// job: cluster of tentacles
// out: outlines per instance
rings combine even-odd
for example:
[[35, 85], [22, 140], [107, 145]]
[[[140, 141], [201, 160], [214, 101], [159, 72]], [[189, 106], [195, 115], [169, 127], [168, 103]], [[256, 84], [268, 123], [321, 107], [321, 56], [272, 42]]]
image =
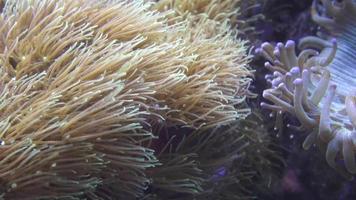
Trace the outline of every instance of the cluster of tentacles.
[[228, 126], [216, 127], [212, 129], [203, 129], [195, 131], [192, 133], [187, 130], [176, 129], [168, 131], [165, 135], [161, 135], [161, 140], [168, 140], [160, 143], [164, 146], [158, 152], [158, 158], [163, 165], [148, 170], [148, 173], [152, 174], [152, 184], [150, 188], [152, 192], [146, 195], [144, 199], [153, 200], [176, 199], [183, 200], [193, 198], [199, 200], [214, 200], [255, 199], [257, 191], [262, 192], [263, 189], [270, 190], [270, 185], [278, 175], [280, 168], [284, 163], [279, 152], [279, 148], [273, 145], [274, 143], [268, 132], [268, 127], [263, 124], [264, 119], [260, 113], [255, 111], [244, 120], [236, 121]]
[[[254, 118], [241, 122], [251, 111], [245, 104], [252, 73], [247, 66], [251, 57], [247, 55], [246, 41], [236, 39], [237, 31], [231, 30], [230, 18], [236, 10], [232, 5], [240, 0], [193, 1], [180, 1], [181, 5], [189, 5], [186, 10], [172, 6], [171, 1], [160, 13], [150, 0], [6, 0], [0, 16], [0, 199], [134, 199], [138, 198], [167, 199], [183, 195], [182, 199], [193, 198], [207, 199], [213, 191], [218, 196], [210, 199], [236, 199], [237, 188], [250, 173], [241, 173], [243, 166], [250, 166], [251, 173], [262, 166], [270, 165], [265, 155], [270, 154], [268, 136], [259, 137], [265, 132], [264, 127], [256, 127], [262, 121]], [[163, 135], [175, 128], [178, 134], [168, 135], [165, 142]], [[179, 134], [188, 127], [190, 134]], [[253, 152], [257, 148], [261, 149], [260, 153]]]
[[276, 129], [282, 131], [285, 112], [296, 117], [300, 123], [297, 127], [287, 123], [287, 127], [293, 128], [309, 133], [304, 142], [303, 147], [307, 149], [315, 144], [319, 146], [321, 150], [325, 152], [328, 164], [345, 175], [356, 174], [355, 156], [356, 146], [356, 76], [355, 71], [356, 59], [356, 2], [352, 0], [335, 1], [329, 0], [314, 0], [312, 8], [312, 19], [329, 33], [318, 36], [309, 36], [300, 40], [298, 45], [299, 53], [296, 52], [295, 41], [288, 41], [284, 44], [280, 43], [274, 45], [267, 42], [255, 51], [263, 55], [268, 61], [264, 66], [273, 73], [266, 76], [266, 80], [271, 84], [271, 88], [263, 91], [263, 97], [273, 103], [261, 103], [262, 107], [273, 111], [272, 116], [276, 116]]

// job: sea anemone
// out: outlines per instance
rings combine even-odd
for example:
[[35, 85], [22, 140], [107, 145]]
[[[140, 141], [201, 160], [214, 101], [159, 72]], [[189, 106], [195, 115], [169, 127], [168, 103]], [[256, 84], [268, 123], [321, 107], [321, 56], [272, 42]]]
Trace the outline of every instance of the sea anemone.
[[[143, 196], [151, 181], [146, 172], [148, 168], [156, 167], [160, 164], [150, 143], [155, 137], [152, 129], [158, 121], [173, 126], [201, 127], [224, 124], [246, 116], [236, 106], [244, 101], [251, 71], [246, 68], [249, 58], [246, 54], [244, 42], [235, 39], [232, 31], [227, 30], [222, 32], [208, 31], [204, 20], [202, 25], [192, 26], [186, 21], [168, 26], [166, 14], [151, 10], [152, 4], [139, 0], [134, 1], [128, 0], [27, 0], [23, 1], [7, 0], [0, 16], [0, 140], [0, 192], [3, 199], [133, 199]], [[185, 34], [181, 29], [186, 27], [190, 28]]]
[[[131, 66], [140, 61], [136, 56], [141, 53], [141, 59], [152, 54], [132, 50], [144, 40], [136, 36], [128, 37], [132, 31], [122, 35], [121, 43], [109, 39], [109, 35], [103, 33], [98, 25], [93, 25], [86, 21], [86, 13], [99, 12], [97, 7], [106, 5], [97, 3], [89, 7], [88, 2], [73, 1], [69, 4], [65, 1], [8, 1], [0, 17], [1, 31], [0, 59], [1, 63], [1, 141], [0, 162], [2, 195], [6, 199], [26, 199], [87, 198], [96, 199], [110, 195], [110, 191], [115, 191], [111, 198], [123, 196], [138, 196], [145, 188], [149, 181], [144, 174], [145, 168], [155, 166], [158, 162], [152, 150], [144, 147], [141, 143], [152, 138], [152, 134], [143, 128], [148, 112], [143, 109], [144, 101], [154, 94], [153, 88], [148, 87], [153, 83], [144, 83], [142, 75], [129, 72]], [[115, 5], [112, 9], [124, 7], [135, 8], [144, 16], [139, 3], [123, 3]], [[131, 15], [119, 12], [129, 20]], [[152, 26], [151, 33], [158, 29]], [[96, 20], [92, 16], [89, 20]]]
[[[273, 87], [263, 92], [263, 96], [274, 104], [262, 103], [262, 107], [272, 110], [276, 116], [276, 129], [282, 128], [283, 122], [283, 114], [287, 113], [296, 117], [301, 125], [293, 128], [309, 133], [302, 146], [307, 149], [314, 144], [318, 145], [322, 151], [325, 151], [328, 164], [345, 175], [356, 174], [355, 152], [356, 142], [356, 95], [355, 91], [356, 81], [354, 66], [354, 60], [356, 45], [356, 3], [352, 0], [337, 1], [325, 0], [320, 1], [314, 0], [312, 8], [312, 17], [314, 21], [327, 30], [330, 34], [322, 34], [318, 37], [310, 36], [303, 38], [299, 43], [300, 54], [296, 53], [294, 41], [287, 41], [286, 44], [279, 43], [275, 46], [269, 43], [264, 43], [256, 52], [263, 54], [268, 61], [264, 66], [274, 73], [265, 77]], [[343, 160], [345, 164], [341, 165], [337, 160]], [[287, 126], [292, 127], [289, 123]]]
[[250, 112], [248, 107], [241, 106], [245, 99], [248, 93], [248, 87], [251, 81], [251, 71], [245, 67], [249, 61], [249, 56], [246, 56], [247, 49], [244, 41], [235, 39], [234, 31], [229, 31], [230, 28], [228, 23], [219, 24], [215, 21], [206, 18], [202, 18], [195, 23], [188, 21], [185, 30], [169, 39], [173, 41], [180, 38], [187, 48], [184, 53], [187, 57], [193, 55], [194, 59], [187, 63], [186, 77], [185, 82], [180, 83], [171, 95], [167, 96], [166, 101], [171, 103], [171, 109], [181, 111], [177, 113], [171, 112], [172, 116], [176, 116], [175, 118], [186, 121], [186, 124], [192, 124], [192, 127], [198, 128], [202, 126], [213, 126], [227, 124], [235, 120], [245, 118]]
[[152, 7], [163, 12], [168, 12], [169, 18], [168, 23], [175, 27], [175, 34], [167, 35], [166, 42], [181, 41], [184, 49], [182, 53], [185, 59], [184, 67], [186, 67], [185, 76], [183, 80], [177, 84], [175, 88], [170, 89], [164, 97], [165, 102], [169, 109], [167, 113], [160, 113], [161, 116], [169, 115], [164, 118], [169, 120], [163, 124], [171, 126], [182, 125], [191, 127], [196, 129], [204, 126], [211, 127], [219, 125], [227, 124], [237, 119], [244, 119], [250, 112], [249, 107], [241, 106], [248, 93], [248, 87], [251, 81], [252, 71], [247, 66], [250, 60], [250, 56], [246, 55], [247, 49], [247, 42], [235, 38], [239, 31], [231, 29], [230, 17], [234, 16], [233, 11], [237, 10], [234, 6], [237, 1], [229, 1], [222, 3], [219, 1], [207, 1], [203, 0], [191, 1], [186, 1], [159, 1]]

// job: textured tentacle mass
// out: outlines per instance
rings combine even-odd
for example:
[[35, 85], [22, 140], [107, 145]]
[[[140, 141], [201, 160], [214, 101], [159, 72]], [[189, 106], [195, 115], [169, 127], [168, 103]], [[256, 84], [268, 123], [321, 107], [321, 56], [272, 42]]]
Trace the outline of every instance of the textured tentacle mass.
[[[235, 31], [231, 30], [227, 18], [230, 14], [215, 18], [215, 8], [210, 9], [211, 19], [202, 14], [196, 21], [189, 18], [173, 23], [167, 15], [173, 11], [159, 12], [151, 7], [155, 3], [145, 0], [7, 0], [0, 12], [0, 199], [22, 200], [45, 199], [86, 199], [90, 200], [139, 199], [151, 192], [152, 179], [148, 169], [155, 169], [161, 164], [154, 149], [159, 149], [156, 144], [159, 129], [188, 127], [193, 128], [221, 126], [245, 117], [251, 111], [242, 105], [248, 93], [251, 71], [247, 68], [250, 58], [246, 53], [246, 43], [235, 38]], [[192, 185], [192, 190], [185, 189], [183, 193], [194, 193], [200, 185]], [[180, 186], [188, 188], [185, 183], [179, 182], [173, 186], [176, 192]], [[218, 11], [230, 7], [224, 4]], [[214, 1], [210, 6], [218, 5], [218, 1]]]
[[[302, 146], [307, 150], [312, 144], [317, 144], [325, 151], [328, 164], [346, 175], [356, 173], [355, 153], [356, 147], [356, 96], [355, 92], [356, 84], [355, 61], [356, 51], [356, 3], [352, 0], [346, 0], [339, 2], [328, 0], [315, 1], [312, 8], [312, 16], [315, 22], [329, 31], [332, 37], [322, 37], [311, 36], [303, 38], [298, 45], [300, 52], [296, 54], [295, 41], [289, 41], [285, 44], [279, 43], [275, 45], [266, 42], [256, 50], [268, 60], [264, 66], [273, 73], [266, 76], [267, 81], [271, 84], [271, 88], [264, 91], [263, 97], [273, 103], [261, 103], [262, 107], [271, 110], [279, 116], [286, 113], [297, 118], [300, 123], [298, 130], [309, 132]], [[339, 164], [338, 160], [344, 160], [344, 165]], [[277, 125], [282, 124], [277, 121]]]

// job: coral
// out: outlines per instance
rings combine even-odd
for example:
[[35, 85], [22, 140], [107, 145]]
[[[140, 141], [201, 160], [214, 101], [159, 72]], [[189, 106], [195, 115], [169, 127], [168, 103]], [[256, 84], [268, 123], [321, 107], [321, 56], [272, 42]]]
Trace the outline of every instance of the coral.
[[[273, 87], [264, 91], [263, 96], [274, 104], [262, 103], [262, 107], [273, 110], [277, 118], [276, 129], [283, 127], [283, 114], [287, 113], [297, 118], [300, 124], [296, 129], [309, 133], [302, 146], [307, 149], [316, 143], [325, 154], [328, 164], [346, 176], [356, 173], [355, 152], [356, 141], [355, 132], [356, 123], [355, 78], [353, 56], [356, 55], [355, 48], [355, 37], [356, 3], [352, 0], [345, 0], [341, 2], [326, 0], [319, 1], [313, 0], [312, 13], [313, 20], [327, 30], [331, 36], [325, 34], [318, 36], [309, 36], [302, 39], [299, 43], [300, 54], [296, 53], [294, 41], [289, 41], [285, 44], [279, 43], [275, 46], [269, 43], [264, 43], [261, 48], [257, 49], [257, 53], [262, 53], [269, 61], [264, 66], [274, 73], [265, 77]], [[340, 166], [338, 160], [343, 160], [345, 164]]]
[[152, 10], [152, 3], [146, 3], [142, 0], [57, 0], [7, 0], [0, 16], [0, 131], [0, 170], [1, 194], [4, 199], [134, 199], [144, 195], [152, 181], [148, 169], [159, 166], [164, 159], [155, 153], [152, 143], [159, 133], [153, 131], [162, 126], [170, 127], [213, 128], [246, 117], [250, 110], [243, 105], [251, 79], [251, 72], [247, 67], [249, 60], [244, 42], [235, 38], [235, 32], [229, 30], [228, 24], [202, 18], [193, 22], [188, 19], [170, 25], [168, 14]]

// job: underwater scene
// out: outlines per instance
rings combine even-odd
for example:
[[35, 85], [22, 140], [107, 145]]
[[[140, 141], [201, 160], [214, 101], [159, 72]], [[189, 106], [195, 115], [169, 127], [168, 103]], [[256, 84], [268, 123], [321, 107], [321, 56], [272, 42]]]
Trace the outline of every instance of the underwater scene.
[[356, 51], [356, 0], [0, 0], [0, 200], [280, 200], [356, 200]]

